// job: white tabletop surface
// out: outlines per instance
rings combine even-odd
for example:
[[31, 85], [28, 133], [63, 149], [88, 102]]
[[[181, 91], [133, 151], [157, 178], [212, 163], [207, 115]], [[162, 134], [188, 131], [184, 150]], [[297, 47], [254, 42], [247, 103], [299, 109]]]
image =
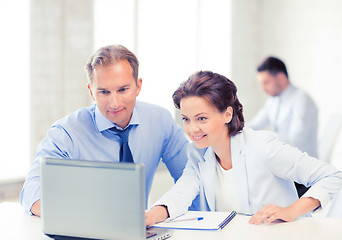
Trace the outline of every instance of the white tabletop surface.
[[[319, 239], [329, 240], [334, 239], [342, 239], [342, 219], [322, 218], [302, 218], [290, 223], [276, 223], [270, 224], [252, 225], [248, 223], [249, 217], [247, 216], [238, 215], [221, 231], [201, 231], [179, 230], [175, 231], [173, 237], [169, 240], [190, 240], [194, 239], [198, 240], [243, 239], [262, 240], [273, 239], [289, 239], [293, 240], [298, 239], [308, 239], [312, 240]], [[23, 211], [22, 207], [17, 203], [0, 203], [0, 239], [9, 240], [34, 240], [51, 239], [42, 233], [40, 218], [35, 216], [31, 216]]]

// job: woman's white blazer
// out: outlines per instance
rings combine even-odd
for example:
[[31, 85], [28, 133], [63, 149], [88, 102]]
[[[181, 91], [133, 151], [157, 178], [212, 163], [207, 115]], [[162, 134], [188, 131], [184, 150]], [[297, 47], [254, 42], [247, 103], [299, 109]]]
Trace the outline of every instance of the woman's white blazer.
[[[342, 173], [328, 164], [315, 158], [311, 157], [297, 149], [283, 142], [279, 141], [278, 137], [273, 133], [268, 131], [256, 131], [245, 127], [241, 132], [231, 138], [231, 154], [232, 158], [233, 174], [236, 185], [236, 192], [239, 203], [239, 213], [253, 214], [268, 204], [274, 204], [284, 207], [288, 206], [299, 198], [293, 181], [312, 187], [301, 197], [312, 197], [319, 200], [323, 208], [332, 198], [335, 193], [342, 188]], [[201, 206], [199, 210], [210, 211], [215, 211], [215, 188], [216, 170], [215, 165], [217, 160], [211, 147], [204, 149], [197, 149], [194, 144], [190, 144], [188, 148], [188, 162], [182, 176], [172, 188], [157, 201], [154, 205], [167, 205], [171, 219], [186, 212], [194, 199], [199, 193]]]

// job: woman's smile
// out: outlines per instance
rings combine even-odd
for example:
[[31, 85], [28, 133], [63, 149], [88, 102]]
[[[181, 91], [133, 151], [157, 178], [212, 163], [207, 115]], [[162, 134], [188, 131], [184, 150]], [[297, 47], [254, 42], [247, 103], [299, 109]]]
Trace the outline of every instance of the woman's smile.
[[203, 139], [208, 135], [206, 134], [202, 135], [191, 135], [191, 139], [195, 142], [199, 141]]

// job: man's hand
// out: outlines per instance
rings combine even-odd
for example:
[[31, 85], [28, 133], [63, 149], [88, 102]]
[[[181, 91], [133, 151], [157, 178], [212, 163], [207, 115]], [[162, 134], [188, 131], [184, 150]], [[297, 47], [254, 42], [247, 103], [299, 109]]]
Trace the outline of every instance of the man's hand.
[[146, 226], [150, 226], [162, 221], [166, 220], [169, 216], [169, 214], [166, 206], [159, 206], [159, 205], [152, 208], [148, 211], [146, 212], [145, 217]]
[[31, 209], [31, 213], [37, 216], [40, 216], [41, 214], [40, 204], [40, 200], [36, 201], [32, 206]]

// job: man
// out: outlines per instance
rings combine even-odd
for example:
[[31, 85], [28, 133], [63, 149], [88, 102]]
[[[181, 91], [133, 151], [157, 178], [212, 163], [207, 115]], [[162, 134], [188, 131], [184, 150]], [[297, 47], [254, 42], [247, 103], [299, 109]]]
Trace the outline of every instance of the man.
[[[254, 129], [263, 129], [270, 127], [276, 132], [281, 140], [291, 145], [296, 147], [302, 151], [307, 152], [310, 156], [317, 157], [317, 142], [318, 120], [318, 111], [314, 102], [308, 94], [292, 85], [289, 80], [287, 70], [285, 65], [280, 59], [273, 57], [268, 57], [258, 68], [257, 79], [266, 93], [270, 96], [265, 105], [247, 125]], [[304, 186], [296, 183], [298, 194], [300, 196], [307, 190]]]
[[[136, 98], [140, 92], [142, 84], [142, 79], [138, 77], [138, 61], [135, 55], [123, 46], [115, 45], [101, 48], [89, 59], [86, 68], [89, 82], [88, 87], [91, 96], [95, 103], [93, 106], [80, 109], [55, 122], [49, 130], [45, 139], [39, 144], [35, 159], [27, 176], [20, 197], [21, 203], [25, 210], [40, 217], [40, 174], [39, 159], [43, 157], [105, 161], [109, 162], [130, 161], [144, 164], [146, 173], [146, 195], [147, 197], [151, 187], [154, 174], [161, 158], [167, 167], [175, 181], [181, 176], [187, 160], [186, 151], [188, 142], [185, 137], [181, 128], [176, 125], [168, 111], [158, 106], [137, 101]], [[121, 133], [128, 133], [128, 146], [124, 141]]]
[[265, 105], [248, 124], [248, 126], [254, 129], [264, 129], [270, 126], [278, 134], [280, 139], [297, 148], [304, 152], [307, 152], [310, 156], [317, 157], [317, 141], [318, 119], [318, 111], [314, 102], [308, 94], [292, 85], [289, 80], [285, 64], [281, 60], [274, 57], [268, 57], [258, 68], [257, 79], [266, 93], [270, 96]]

